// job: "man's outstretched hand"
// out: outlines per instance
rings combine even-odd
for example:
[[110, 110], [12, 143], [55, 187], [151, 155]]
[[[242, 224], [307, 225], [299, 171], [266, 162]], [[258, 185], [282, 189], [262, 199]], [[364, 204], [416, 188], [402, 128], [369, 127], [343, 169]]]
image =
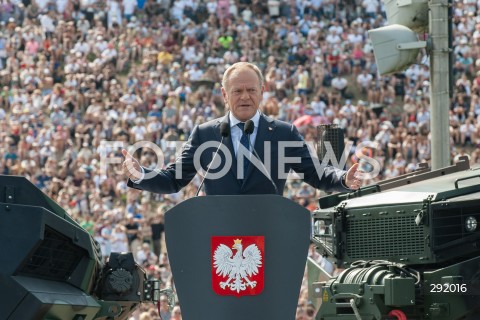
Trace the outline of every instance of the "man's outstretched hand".
[[130, 154], [128, 152], [126, 149], [122, 149], [122, 153], [125, 158], [125, 159], [122, 165], [123, 173], [130, 179], [135, 181], [141, 179], [142, 177], [142, 170], [140, 165], [138, 161]]
[[357, 190], [362, 184], [361, 180], [357, 177], [357, 173], [359, 165], [360, 164], [356, 163], [355, 164], [351, 166], [347, 172], [345, 180], [345, 185], [349, 188], [353, 190]]

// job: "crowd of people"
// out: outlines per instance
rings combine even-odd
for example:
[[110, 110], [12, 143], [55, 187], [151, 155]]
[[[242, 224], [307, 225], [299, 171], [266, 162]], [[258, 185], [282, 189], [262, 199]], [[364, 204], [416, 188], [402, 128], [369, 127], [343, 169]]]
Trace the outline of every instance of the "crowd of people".
[[[144, 266], [150, 276], [160, 277], [165, 287], [173, 285], [167, 254], [162, 241], [164, 212], [179, 202], [194, 196], [202, 179], [198, 177], [180, 193], [168, 195], [156, 195], [128, 188], [120, 167], [121, 149], [140, 141], [150, 141], [160, 146], [165, 155], [163, 166], [175, 159], [177, 141], [186, 141], [194, 126], [225, 114], [220, 82], [224, 69], [238, 61], [249, 61], [259, 65], [266, 79], [262, 108], [265, 115], [294, 123], [308, 141], [317, 139], [317, 125], [334, 123], [343, 129], [347, 140], [357, 145], [361, 142], [371, 142], [370, 155], [381, 162], [381, 172], [374, 180], [390, 178], [414, 170], [420, 162], [429, 162], [431, 154], [429, 122], [430, 117], [428, 60], [422, 59], [402, 73], [383, 77], [378, 75], [371, 44], [365, 32], [386, 24], [383, 3], [377, 0], [286, 0], [272, 1], [248, 0], [2, 0], [0, 6], [0, 174], [24, 175], [68, 211], [100, 244], [105, 258], [113, 251], [132, 251], [138, 263]], [[455, 4], [453, 20], [454, 38], [454, 93], [450, 107], [450, 123], [452, 163], [465, 154], [474, 166], [480, 159], [480, 2], [459, 0]], [[321, 193], [291, 179], [284, 190], [285, 196], [314, 211]], [[297, 320], [313, 319], [315, 310], [308, 299], [305, 280], [298, 305]], [[158, 161], [151, 149], [137, 149], [136, 156], [144, 166], [156, 166]], [[162, 319], [182, 319], [179, 305], [170, 311], [163, 297], [160, 310]], [[158, 319], [156, 308], [145, 305], [134, 315], [135, 319]], [[357, 160], [352, 151], [347, 167]], [[311, 250], [311, 256], [322, 259]]]

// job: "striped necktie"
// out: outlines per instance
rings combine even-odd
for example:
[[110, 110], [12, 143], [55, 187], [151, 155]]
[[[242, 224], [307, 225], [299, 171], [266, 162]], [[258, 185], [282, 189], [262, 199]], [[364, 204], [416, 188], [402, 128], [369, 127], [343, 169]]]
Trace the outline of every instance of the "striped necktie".
[[[240, 138], [240, 143], [248, 150], [250, 150], [249, 145], [249, 140], [248, 142], [249, 137], [248, 136], [244, 131], [245, 123], [238, 123], [237, 126], [241, 129], [242, 133], [241, 140]], [[243, 164], [243, 175], [245, 179], [247, 171], [247, 170], [250, 163], [249, 159], [247, 158], [245, 158]]]

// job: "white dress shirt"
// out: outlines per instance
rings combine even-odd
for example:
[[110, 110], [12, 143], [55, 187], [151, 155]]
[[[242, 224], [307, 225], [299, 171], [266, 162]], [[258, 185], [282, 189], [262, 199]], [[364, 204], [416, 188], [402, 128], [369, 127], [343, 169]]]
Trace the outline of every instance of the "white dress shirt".
[[[229, 118], [231, 130], [231, 137], [234, 149], [235, 154], [237, 154], [238, 149], [243, 132], [242, 131], [237, 125], [237, 124], [241, 122], [241, 121], [236, 118], [235, 117], [232, 112], [229, 112]], [[254, 123], [254, 130], [252, 134], [250, 136], [250, 142], [251, 148], [249, 148], [249, 149], [253, 148], [258, 131], [259, 121], [260, 117], [260, 113], [261, 112], [257, 111], [254, 117], [251, 119]]]

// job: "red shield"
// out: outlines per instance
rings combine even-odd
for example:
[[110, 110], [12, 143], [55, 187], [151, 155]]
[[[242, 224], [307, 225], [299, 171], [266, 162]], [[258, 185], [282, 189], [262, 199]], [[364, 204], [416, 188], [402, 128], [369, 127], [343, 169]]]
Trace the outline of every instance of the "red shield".
[[249, 295], [258, 295], [263, 291], [264, 285], [264, 271], [265, 267], [264, 250], [264, 236], [212, 236], [211, 241], [212, 275], [212, 286], [214, 291], [219, 295], [233, 295], [238, 297]]

